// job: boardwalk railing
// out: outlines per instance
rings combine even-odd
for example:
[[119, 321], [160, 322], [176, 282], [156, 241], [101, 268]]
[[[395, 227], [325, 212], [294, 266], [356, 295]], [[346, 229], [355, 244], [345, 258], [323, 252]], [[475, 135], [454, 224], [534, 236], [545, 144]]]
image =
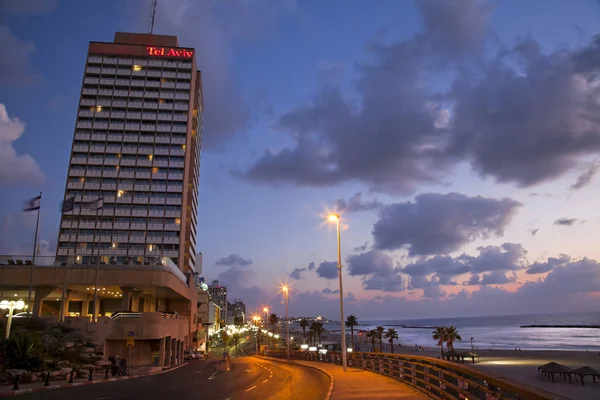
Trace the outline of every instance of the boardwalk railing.
[[[445, 400], [476, 400], [564, 400], [565, 398], [539, 389], [530, 387], [493, 374], [489, 374], [462, 364], [432, 358], [397, 354], [379, 353], [351, 352], [348, 356], [348, 366], [375, 372], [391, 377], [418, 389], [434, 399]], [[339, 352], [326, 351], [326, 353], [316, 352], [294, 352], [293, 359], [341, 364], [341, 356]], [[282, 357], [286, 355], [275, 352], [269, 352], [269, 356]]]

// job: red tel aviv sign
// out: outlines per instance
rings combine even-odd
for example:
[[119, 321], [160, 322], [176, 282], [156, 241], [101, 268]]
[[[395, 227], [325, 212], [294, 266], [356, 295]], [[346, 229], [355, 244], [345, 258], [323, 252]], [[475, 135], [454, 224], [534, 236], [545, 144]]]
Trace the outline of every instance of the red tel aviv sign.
[[177, 57], [180, 58], [190, 58], [193, 56], [194, 52], [190, 50], [172, 48], [154, 47], [147, 47], [147, 51], [148, 55], [153, 56]]

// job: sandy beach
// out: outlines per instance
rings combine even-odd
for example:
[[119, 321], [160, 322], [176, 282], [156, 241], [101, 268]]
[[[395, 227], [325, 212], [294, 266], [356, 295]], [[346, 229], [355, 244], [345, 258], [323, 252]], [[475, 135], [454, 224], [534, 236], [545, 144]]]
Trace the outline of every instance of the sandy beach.
[[[590, 376], [585, 379], [585, 386], [581, 385], [579, 378], [573, 376], [573, 382], [565, 381], [557, 376], [555, 383], [538, 375], [537, 367], [553, 361], [574, 369], [584, 366], [588, 366], [600, 370], [600, 354], [593, 352], [578, 351], [530, 350], [524, 350], [518, 351], [509, 350], [474, 349], [480, 357], [480, 362], [474, 364], [466, 362], [469, 366], [498, 375], [575, 400], [600, 400], [600, 381], [595, 384]], [[417, 351], [415, 346], [398, 346], [394, 345], [394, 353], [423, 356], [435, 358], [440, 358], [440, 347], [423, 347], [423, 351]], [[371, 351], [371, 342], [365, 343], [360, 342], [360, 350]], [[459, 346], [455, 348], [460, 351], [471, 350], [465, 346]], [[392, 352], [388, 343], [388, 345], [384, 352]]]

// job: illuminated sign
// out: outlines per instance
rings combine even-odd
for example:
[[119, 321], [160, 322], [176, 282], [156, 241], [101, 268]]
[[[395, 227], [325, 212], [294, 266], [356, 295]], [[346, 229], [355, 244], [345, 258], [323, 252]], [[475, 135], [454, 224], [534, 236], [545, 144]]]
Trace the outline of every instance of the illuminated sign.
[[175, 57], [182, 58], [190, 58], [193, 56], [194, 52], [190, 50], [180, 49], [175, 48], [153, 47], [147, 47], [147, 51], [148, 55], [153, 56]]

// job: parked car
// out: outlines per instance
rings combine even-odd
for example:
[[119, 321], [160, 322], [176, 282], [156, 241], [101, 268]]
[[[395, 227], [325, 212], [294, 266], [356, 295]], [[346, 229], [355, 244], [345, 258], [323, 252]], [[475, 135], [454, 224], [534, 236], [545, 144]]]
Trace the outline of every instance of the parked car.
[[196, 350], [193, 352], [194, 359], [204, 359], [205, 357], [204, 353], [202, 351]]
[[190, 360], [194, 359], [194, 355], [193, 351], [189, 350], [185, 350], [184, 353], [184, 359], [186, 360]]

